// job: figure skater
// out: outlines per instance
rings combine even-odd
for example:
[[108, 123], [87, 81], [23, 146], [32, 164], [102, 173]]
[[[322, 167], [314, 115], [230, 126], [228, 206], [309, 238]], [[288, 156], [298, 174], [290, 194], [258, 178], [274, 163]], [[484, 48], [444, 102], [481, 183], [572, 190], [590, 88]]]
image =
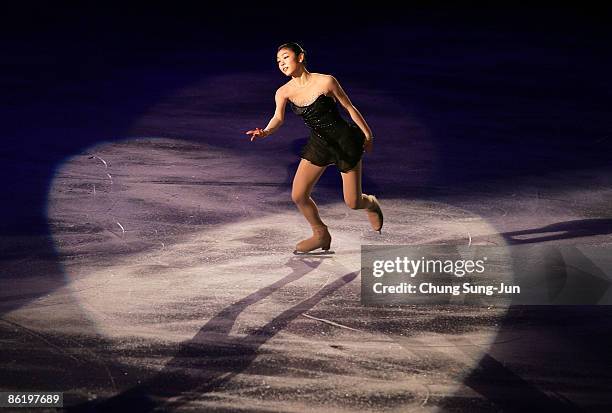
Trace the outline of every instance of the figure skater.
[[[320, 73], [309, 72], [306, 67], [306, 53], [299, 44], [290, 41], [277, 48], [277, 63], [281, 73], [292, 78], [275, 92], [276, 110], [265, 129], [256, 128], [245, 133], [251, 135], [250, 141], [269, 136], [278, 130], [284, 121], [285, 108], [288, 101], [295, 114], [302, 117], [305, 123], [311, 130], [308, 142], [301, 150], [301, 159], [294, 177], [291, 196], [294, 203], [312, 227], [313, 236], [299, 242], [296, 246], [294, 253], [305, 253], [321, 248], [326, 251], [330, 249], [331, 237], [327, 227], [320, 218], [317, 206], [310, 195], [315, 185], [327, 166], [334, 164], [341, 173], [344, 199], [347, 206], [352, 209], [365, 209], [372, 228], [380, 233], [383, 225], [383, 216], [379, 202], [375, 196], [362, 194], [362, 156], [364, 152], [370, 153], [373, 148], [373, 134], [362, 116], [352, 103], [334, 76]], [[347, 122], [338, 112], [337, 101], [341, 104], [355, 123]]]

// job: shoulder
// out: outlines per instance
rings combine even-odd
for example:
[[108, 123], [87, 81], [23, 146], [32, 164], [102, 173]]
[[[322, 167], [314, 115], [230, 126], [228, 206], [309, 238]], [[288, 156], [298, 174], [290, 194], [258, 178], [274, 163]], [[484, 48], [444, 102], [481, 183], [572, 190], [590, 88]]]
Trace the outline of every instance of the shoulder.
[[331, 74], [318, 74], [320, 78], [321, 82], [330, 88], [332, 88], [337, 85], [338, 85], [338, 80]]
[[311, 75], [314, 76], [317, 83], [326, 85], [331, 84], [338, 81], [336, 79], [333, 75], [329, 74], [319, 73], [315, 72], [311, 72]]
[[289, 85], [288, 83], [285, 83], [278, 88], [275, 93], [275, 98], [283, 98], [281, 99], [287, 98]]

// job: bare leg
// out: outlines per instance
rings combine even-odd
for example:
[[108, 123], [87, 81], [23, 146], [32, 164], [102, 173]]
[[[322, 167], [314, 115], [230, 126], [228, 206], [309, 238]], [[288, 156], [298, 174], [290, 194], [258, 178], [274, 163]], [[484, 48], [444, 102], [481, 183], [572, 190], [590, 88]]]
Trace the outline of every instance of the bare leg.
[[310, 195], [314, 186], [327, 167], [316, 166], [307, 160], [302, 159], [299, 164], [294, 178], [291, 197], [293, 201], [304, 216], [311, 226], [319, 226], [323, 225], [317, 206]]
[[347, 206], [352, 209], [366, 209], [369, 220], [373, 230], [380, 232], [383, 224], [383, 214], [377, 199], [374, 195], [367, 195], [362, 193], [362, 160], [357, 164], [353, 169], [342, 174], [344, 199]]
[[341, 174], [343, 183], [343, 188], [344, 200], [347, 206], [352, 209], [368, 209], [374, 207], [374, 204], [367, 195], [362, 193], [362, 160], [360, 160], [356, 167], [349, 171]]

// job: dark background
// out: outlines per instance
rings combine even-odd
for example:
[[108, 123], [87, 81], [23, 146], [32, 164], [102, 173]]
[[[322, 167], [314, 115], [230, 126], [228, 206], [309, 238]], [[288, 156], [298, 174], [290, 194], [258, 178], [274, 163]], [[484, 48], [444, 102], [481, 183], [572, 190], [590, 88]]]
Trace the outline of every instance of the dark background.
[[[270, 5], [202, 5], [196, 8], [180, 4], [113, 5], [91, 2], [68, 3], [31, 2], [3, 9], [1, 99], [2, 138], [0, 171], [5, 179], [2, 194], [2, 232], [46, 232], [45, 201], [46, 187], [58, 162], [100, 140], [109, 140], [121, 134], [133, 119], [170, 91], [212, 73], [274, 71], [276, 46], [286, 41], [299, 41], [309, 53], [309, 63], [330, 73], [342, 72], [344, 82], [367, 78], [369, 86], [391, 94], [431, 128], [433, 137], [453, 155], [458, 151], [473, 154], [473, 168], [452, 168], [452, 162], [442, 162], [436, 183], [459, 183], [498, 173], [519, 175], [608, 164], [611, 128], [608, 114], [610, 91], [609, 8], [590, 5], [569, 7], [510, 4], [483, 5], [475, 3], [456, 5], [440, 3], [399, 7], [390, 3], [362, 6], [309, 3]], [[414, 73], [411, 62], [427, 59], [451, 68], [451, 73]], [[494, 141], [505, 146], [493, 158], [483, 144]], [[168, 70], [163, 79], [140, 76], [150, 70]], [[493, 135], [486, 124], [502, 123], [506, 126]], [[238, 99], [233, 110], [257, 110], [241, 107]], [[459, 106], [467, 109], [461, 113], [448, 111]], [[452, 99], [460, 93], [470, 99]]]
[[[341, 72], [344, 83], [360, 82], [389, 95], [428, 127], [437, 146], [443, 148], [431, 185], [465, 188], [484, 179], [505, 177], [510, 187], [517, 178], [552, 172], [573, 173], [584, 168], [610, 169], [609, 153], [612, 146], [612, 122], [609, 114], [611, 89], [610, 9], [586, 4], [570, 7], [499, 3], [494, 5], [433, 3], [399, 7], [382, 1], [363, 6], [308, 3], [202, 5], [196, 8], [173, 3], [124, 6], [116, 4], [86, 2], [74, 3], [31, 2], [3, 8], [1, 33], [0, 116], [2, 135], [0, 171], [3, 181], [0, 206], [0, 231], [6, 239], [1, 256], [24, 254], [11, 244], [11, 236], [40, 235], [44, 241], [36, 246], [37, 253], [55, 254], [46, 215], [48, 185], [64, 159], [96, 143], [125, 135], [132, 122], [172, 91], [211, 75], [229, 73], [268, 73], [276, 71], [275, 57], [277, 44], [295, 40], [306, 48], [310, 64], [327, 73]], [[594, 364], [609, 359], [609, 311], [607, 307], [569, 309], [543, 308], [530, 314], [531, 319], [557, 327], [576, 316], [578, 320], [589, 319], [602, 330], [573, 342], [575, 352]], [[260, 107], [237, 102], [226, 109], [228, 118], [242, 111], [261, 113]], [[501, 366], [495, 366], [487, 379], [504, 379]], [[391, 188], [378, 188], [382, 196], [401, 196]], [[237, 147], [238, 141], [215, 141], [210, 144]], [[604, 229], [596, 233], [610, 233], [609, 219]], [[66, 281], [57, 275], [57, 288]], [[559, 189], [574, 184], [558, 182]], [[152, 71], [162, 75], [144, 76]]]

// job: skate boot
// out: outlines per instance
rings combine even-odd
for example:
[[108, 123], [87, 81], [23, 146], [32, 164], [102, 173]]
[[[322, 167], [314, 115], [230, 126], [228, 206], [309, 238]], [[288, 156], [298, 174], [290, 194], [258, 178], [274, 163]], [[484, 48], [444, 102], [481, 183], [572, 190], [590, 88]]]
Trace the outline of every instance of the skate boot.
[[381, 233], [381, 231], [383, 224], [383, 214], [379, 203], [377, 199], [374, 195], [368, 195], [368, 197], [374, 205], [371, 209], [367, 209], [368, 218], [372, 227], [374, 231]]
[[331, 240], [331, 236], [326, 225], [322, 225], [318, 226], [312, 226], [313, 236], [307, 239], [300, 241], [296, 246], [294, 253], [305, 253], [321, 248], [326, 251], [330, 249]]

